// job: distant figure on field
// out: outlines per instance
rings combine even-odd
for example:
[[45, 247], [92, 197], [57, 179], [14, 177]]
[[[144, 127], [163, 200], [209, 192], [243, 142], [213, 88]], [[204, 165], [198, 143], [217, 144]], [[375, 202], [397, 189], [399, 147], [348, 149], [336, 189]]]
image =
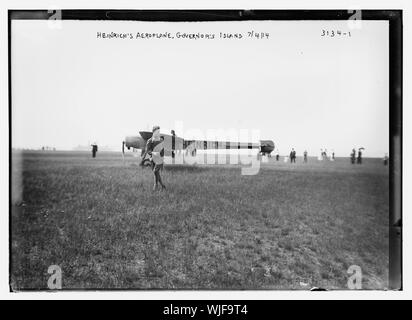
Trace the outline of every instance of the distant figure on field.
[[150, 160], [152, 165], [152, 169], [154, 176], [154, 182], [153, 191], [157, 190], [159, 183], [162, 189], [167, 189], [163, 183], [160, 175], [160, 171], [163, 170], [164, 157], [164, 153], [163, 140], [160, 136], [160, 126], [154, 126], [152, 130], [153, 134], [151, 138], [147, 140], [146, 149], [146, 153], [150, 156]]
[[292, 163], [296, 163], [296, 151], [294, 149], [293, 147], [290, 153], [290, 159], [291, 163], [294, 162]]
[[356, 152], [355, 148], [354, 147], [352, 150], [351, 156], [350, 154], [351, 158], [351, 163], [354, 164], [355, 164]]
[[175, 141], [175, 135], [176, 137], [175, 132], [174, 130], [171, 130], [171, 134], [173, 138], [172, 138], [173, 140], [172, 140], [172, 147], [173, 149], [171, 153], [172, 159], [176, 158], [175, 157], [175, 153], [174, 146], [175, 148], [174, 144], [175, 142], [173, 142], [174, 140]]
[[385, 155], [383, 159], [384, 166], [387, 166], [388, 164], [389, 159], [388, 154], [389, 153], [385, 153]]
[[279, 161], [279, 156], [280, 158], [279, 152], [280, 151], [276, 151], [276, 161]]
[[95, 158], [96, 156], [97, 151], [98, 153], [98, 145], [95, 143], [91, 145], [92, 147], [92, 157]]
[[327, 160], [327, 149], [319, 149], [321, 150], [321, 154], [319, 158], [319, 160]]
[[332, 158], [331, 158], [333, 162], [335, 159], [335, 154], [333, 150], [332, 152]]
[[307, 157], [308, 153], [305, 149], [303, 156], [304, 154], [304, 162], [307, 163]]
[[362, 164], [362, 149], [360, 148], [359, 147], [357, 159], [357, 164]]

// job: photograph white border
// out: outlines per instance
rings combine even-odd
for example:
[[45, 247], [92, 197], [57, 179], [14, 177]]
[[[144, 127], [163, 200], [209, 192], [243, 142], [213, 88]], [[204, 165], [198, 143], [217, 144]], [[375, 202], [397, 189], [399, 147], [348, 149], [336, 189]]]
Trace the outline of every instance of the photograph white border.
[[[1, 104], [0, 113], [0, 138], [1, 150], [0, 167], [3, 177], [0, 181], [0, 210], [2, 214], [0, 221], [0, 299], [127, 299], [160, 300], [171, 299], [184, 300], [188, 299], [217, 300], [225, 299], [238, 300], [244, 299], [259, 300], [288, 299], [410, 299], [412, 295], [412, 283], [410, 273], [412, 266], [411, 256], [407, 250], [403, 250], [403, 291], [330, 291], [326, 292], [261, 290], [257, 291], [171, 291], [167, 290], [149, 291], [103, 291], [97, 292], [89, 291], [69, 292], [65, 291], [53, 293], [47, 292], [27, 292], [11, 293], [9, 287], [9, 186], [8, 175], [9, 167], [8, 156], [9, 152], [8, 101], [8, 52], [7, 48], [8, 28], [8, 9], [15, 9], [164, 9], [315, 9], [403, 9], [403, 88], [410, 88], [411, 82], [411, 66], [407, 57], [412, 57], [411, 42], [411, 2], [407, 0], [384, 1], [380, 0], [370, 1], [353, 0], [349, 1], [298, 1], [294, 0], [286, 1], [226, 1], [211, 0], [207, 1], [168, 1], [104, 0], [100, 1], [80, 0], [65, 1], [43, 0], [7, 0], [1, 2], [0, 9], [1, 24], [0, 33], [1, 52], [0, 67], [0, 98]], [[411, 241], [411, 228], [407, 213], [412, 211], [411, 198], [406, 196], [411, 190], [411, 173], [407, 161], [403, 161], [403, 248], [407, 248]], [[403, 160], [412, 158], [410, 141], [411, 133], [412, 105], [408, 90], [403, 90]]]

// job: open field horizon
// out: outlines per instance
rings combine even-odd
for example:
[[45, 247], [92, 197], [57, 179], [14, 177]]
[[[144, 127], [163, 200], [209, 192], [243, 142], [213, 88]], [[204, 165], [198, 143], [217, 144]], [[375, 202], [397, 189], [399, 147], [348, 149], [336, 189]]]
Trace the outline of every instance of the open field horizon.
[[[17, 148], [13, 147], [11, 150], [12, 153], [19, 152], [33, 152], [52, 153], [56, 154], [59, 153], [68, 154], [66, 153], [75, 154], [91, 154], [91, 147], [86, 150], [62, 149], [51, 150], [52, 148], [48, 150], [41, 150], [41, 148]], [[99, 149], [98, 153], [111, 154], [118, 154], [121, 158], [121, 146], [117, 151], [114, 147], [113, 150], [102, 149], [104, 150]], [[383, 159], [384, 155], [380, 156], [370, 156], [363, 154], [362, 157], [364, 159]], [[128, 149], [125, 154], [128, 155], [136, 155], [140, 154], [140, 151], [133, 152]], [[341, 158], [343, 159], [351, 157], [349, 155], [351, 151], [350, 149], [347, 156], [335, 155], [335, 158]], [[282, 162], [284, 157], [289, 156], [289, 153], [281, 153], [278, 155], [282, 158]], [[303, 159], [302, 152], [297, 151], [297, 159]], [[319, 155], [308, 154], [308, 158], [317, 159]], [[204, 150], [197, 150], [198, 154], [203, 155], [205, 151]], [[228, 150], [218, 150], [218, 151], [223, 154]], [[206, 152], [209, 152], [213, 154], [214, 150], [206, 150]], [[273, 159], [275, 156], [275, 152], [273, 151], [271, 155]], [[233, 150], [235, 155], [239, 150]], [[330, 153], [328, 153], [328, 157], [330, 157]], [[256, 152], [257, 155], [257, 149]]]
[[363, 289], [383, 289], [388, 287], [389, 185], [389, 171], [380, 158], [364, 158], [363, 165], [351, 165], [349, 158], [337, 157], [335, 161], [318, 161], [314, 156], [305, 164], [299, 156], [296, 164], [275, 161], [274, 157], [262, 163], [258, 175], [242, 176], [239, 165], [166, 165], [162, 175], [168, 189], [163, 192], [152, 192], [152, 174], [149, 168], [138, 167], [138, 159], [128, 152], [123, 163], [120, 152], [98, 152], [96, 159], [92, 159], [90, 152], [44, 151], [12, 151], [11, 255], [11, 286], [14, 290], [47, 289], [47, 270], [50, 265], [59, 265], [63, 273], [63, 289], [309, 289], [314, 286], [330, 289], [347, 289], [348, 269], [351, 265], [360, 265], [363, 277], [362, 284]]

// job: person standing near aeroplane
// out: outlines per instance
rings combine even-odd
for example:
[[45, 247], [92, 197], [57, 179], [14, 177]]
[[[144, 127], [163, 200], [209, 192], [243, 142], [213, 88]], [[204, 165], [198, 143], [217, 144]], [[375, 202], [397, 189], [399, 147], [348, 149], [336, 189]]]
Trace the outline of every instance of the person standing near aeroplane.
[[154, 176], [154, 182], [153, 191], [157, 190], [159, 183], [162, 189], [166, 189], [166, 188], [161, 179], [160, 172], [163, 168], [164, 158], [164, 150], [163, 141], [160, 135], [160, 126], [154, 126], [152, 132], [153, 132], [152, 137], [147, 140], [146, 149], [146, 153], [150, 156], [150, 160], [152, 165], [152, 169]]

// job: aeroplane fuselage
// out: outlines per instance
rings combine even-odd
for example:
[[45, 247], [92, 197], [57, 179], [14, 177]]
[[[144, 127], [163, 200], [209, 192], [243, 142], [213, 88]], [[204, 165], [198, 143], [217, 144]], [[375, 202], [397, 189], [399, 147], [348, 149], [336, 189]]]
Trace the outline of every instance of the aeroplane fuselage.
[[[260, 140], [259, 143], [247, 142], [212, 141], [190, 140], [186, 140], [173, 134], [161, 134], [161, 137], [164, 141], [164, 148], [167, 156], [173, 151], [176, 151], [189, 149], [208, 150], [239, 149], [255, 149], [259, 150], [259, 153], [269, 155], [274, 150], [275, 146], [273, 140]], [[128, 149], [132, 148], [144, 150], [146, 148], [147, 140], [151, 138], [153, 132], [147, 131], [140, 131], [138, 136], [127, 136], [123, 142], [123, 151], [125, 146]]]

